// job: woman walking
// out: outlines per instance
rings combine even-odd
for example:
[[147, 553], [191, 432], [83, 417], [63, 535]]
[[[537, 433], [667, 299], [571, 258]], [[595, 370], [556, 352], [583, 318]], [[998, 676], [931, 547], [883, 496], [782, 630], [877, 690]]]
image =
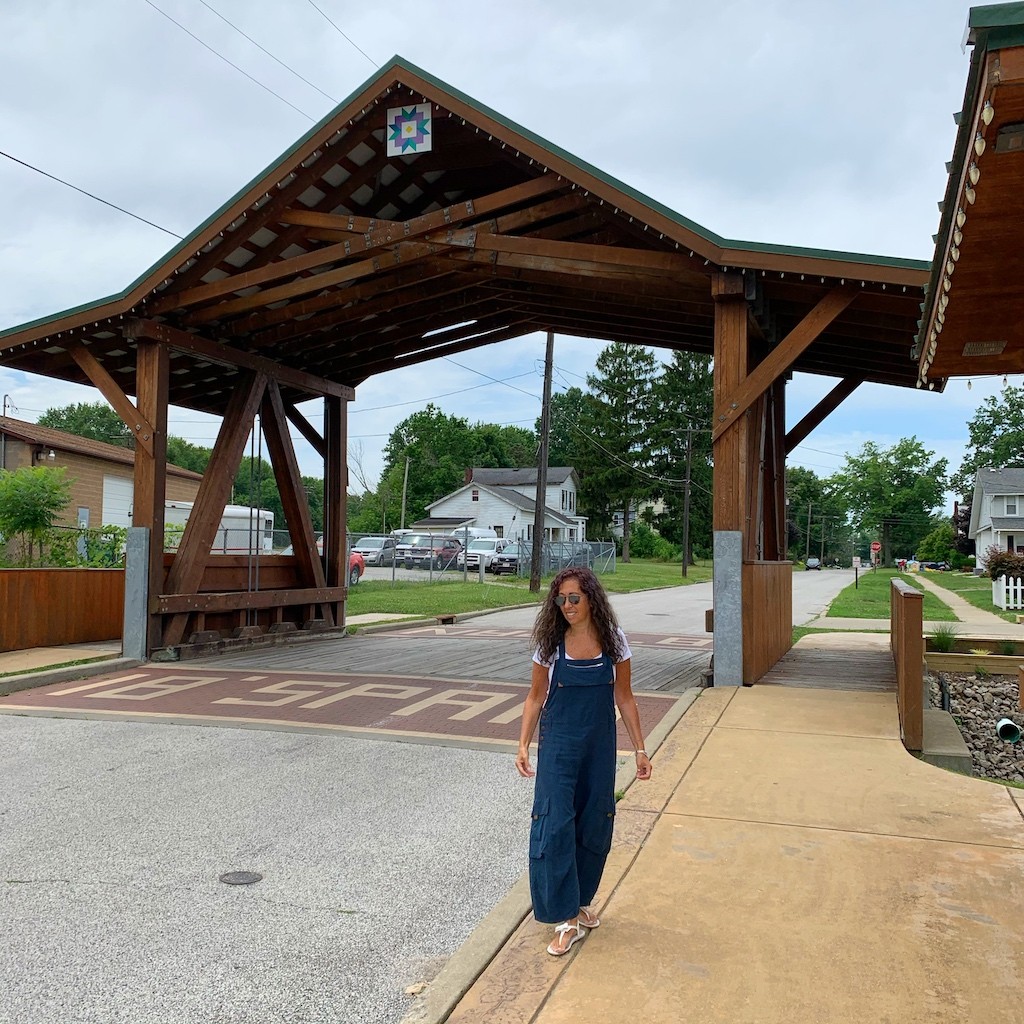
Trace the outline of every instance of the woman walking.
[[[555, 937], [546, 950], [554, 956], [563, 955], [601, 921], [587, 907], [596, 894], [611, 844], [615, 810], [616, 705], [636, 752], [636, 777], [643, 780], [651, 778], [651, 763], [645, 750], [638, 710], [631, 688], [631, 651], [601, 584], [592, 570], [575, 566], [559, 572], [552, 581], [533, 630], [536, 646], [530, 692], [525, 702], [516, 767], [522, 777], [536, 777], [530, 841], [530, 880], [535, 919], [556, 925]], [[536, 774], [530, 764], [529, 747], [539, 720], [540, 726]]]

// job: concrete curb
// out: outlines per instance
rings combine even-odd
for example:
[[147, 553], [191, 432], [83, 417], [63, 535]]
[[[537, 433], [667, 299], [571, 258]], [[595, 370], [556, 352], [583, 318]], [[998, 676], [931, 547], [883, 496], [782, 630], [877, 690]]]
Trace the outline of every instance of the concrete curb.
[[[524, 871], [510, 890], [452, 955], [403, 1018], [403, 1024], [443, 1024], [469, 990], [532, 911], [528, 871]], [[694, 687], [684, 691], [671, 709], [645, 739], [646, 746], [653, 758], [669, 734], [701, 694], [702, 689]], [[617, 771], [615, 784], [616, 792], [628, 790], [635, 781], [635, 767], [627, 758]]]
[[6, 677], [0, 680], [0, 696], [5, 696], [18, 691], [35, 688], [55, 683], [71, 681], [92, 676], [136, 667], [144, 663], [140, 660], [116, 657], [85, 664], [59, 667]]

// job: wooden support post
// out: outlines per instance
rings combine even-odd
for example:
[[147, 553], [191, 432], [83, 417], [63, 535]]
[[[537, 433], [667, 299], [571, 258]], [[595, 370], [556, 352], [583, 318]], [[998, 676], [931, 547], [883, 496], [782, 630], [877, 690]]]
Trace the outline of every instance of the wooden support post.
[[728, 424], [729, 428], [716, 437], [713, 446], [714, 480], [713, 527], [715, 531], [745, 531], [747, 518], [747, 484], [748, 470], [747, 420], [745, 415], [733, 418], [726, 406], [729, 397], [747, 377], [749, 353], [748, 342], [748, 312], [743, 279], [740, 274], [716, 274], [712, 280], [712, 295], [715, 301], [714, 376], [714, 424]]
[[166, 347], [141, 337], [138, 341], [136, 370], [138, 411], [150, 430], [151, 445], [137, 445], [135, 453], [133, 507], [133, 526], [150, 528], [148, 585], [149, 589], [146, 655], [162, 645], [161, 617], [154, 612], [154, 597], [161, 592], [163, 584], [164, 512], [165, 499], [169, 360]]
[[[325, 400], [325, 425], [324, 429], [326, 450], [325, 465], [325, 521], [327, 562], [326, 575], [329, 586], [348, 586], [348, 566], [346, 530], [347, 510], [347, 404], [339, 398], [328, 396]], [[336, 622], [344, 626], [345, 606], [342, 601], [335, 609]]]

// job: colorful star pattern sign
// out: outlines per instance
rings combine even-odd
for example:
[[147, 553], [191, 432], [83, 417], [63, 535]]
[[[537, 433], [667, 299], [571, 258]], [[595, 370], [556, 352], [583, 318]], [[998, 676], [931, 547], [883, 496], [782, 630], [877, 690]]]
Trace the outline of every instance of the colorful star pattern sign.
[[431, 104], [425, 102], [406, 107], [387, 109], [387, 157], [426, 152], [432, 150], [432, 113]]

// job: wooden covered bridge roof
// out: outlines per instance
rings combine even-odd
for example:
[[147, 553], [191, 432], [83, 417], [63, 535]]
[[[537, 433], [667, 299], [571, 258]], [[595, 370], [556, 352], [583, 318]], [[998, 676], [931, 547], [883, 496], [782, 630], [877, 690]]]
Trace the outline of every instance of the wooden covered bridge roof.
[[[14, 368], [88, 384], [98, 365], [128, 394], [136, 394], [134, 338], [144, 334], [172, 348], [170, 404], [223, 414], [239, 372], [271, 368], [289, 405], [320, 393], [326, 380], [339, 395], [377, 373], [540, 331], [712, 353], [715, 312], [709, 281], [716, 272], [743, 270], [753, 320], [767, 347], [783, 337], [840, 284], [857, 292], [854, 299], [798, 357], [791, 370], [913, 388], [919, 376], [912, 352], [929, 265], [918, 261], [727, 240], [662, 206], [397, 57], [122, 293], [0, 333], [0, 361]], [[389, 135], [405, 152], [388, 155]]]

